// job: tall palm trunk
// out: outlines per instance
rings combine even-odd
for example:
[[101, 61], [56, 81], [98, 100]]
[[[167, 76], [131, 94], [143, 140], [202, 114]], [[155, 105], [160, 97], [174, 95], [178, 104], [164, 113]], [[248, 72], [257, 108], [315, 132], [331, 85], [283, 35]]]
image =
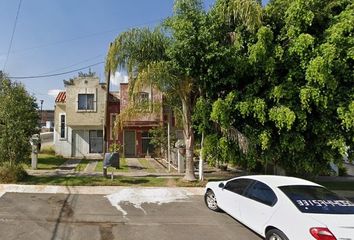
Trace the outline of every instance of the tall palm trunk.
[[191, 100], [189, 95], [183, 97], [182, 100], [183, 122], [183, 129], [184, 137], [186, 148], [186, 169], [184, 179], [188, 181], [192, 181], [196, 180], [196, 178], [194, 172], [194, 163], [193, 159], [194, 153], [194, 133], [192, 127], [191, 106]]

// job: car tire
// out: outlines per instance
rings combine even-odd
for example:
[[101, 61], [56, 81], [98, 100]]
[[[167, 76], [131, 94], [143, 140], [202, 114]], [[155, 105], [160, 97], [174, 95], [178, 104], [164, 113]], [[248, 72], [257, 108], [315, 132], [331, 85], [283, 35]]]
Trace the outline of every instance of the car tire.
[[215, 193], [211, 190], [210, 189], [208, 190], [207, 191], [204, 196], [205, 203], [208, 208], [213, 211], [217, 211], [217, 212], [221, 210], [218, 206], [217, 203], [216, 196], [215, 198]]
[[269, 230], [266, 234], [266, 238], [264, 239], [269, 240], [289, 240], [284, 233], [277, 229], [273, 229]]

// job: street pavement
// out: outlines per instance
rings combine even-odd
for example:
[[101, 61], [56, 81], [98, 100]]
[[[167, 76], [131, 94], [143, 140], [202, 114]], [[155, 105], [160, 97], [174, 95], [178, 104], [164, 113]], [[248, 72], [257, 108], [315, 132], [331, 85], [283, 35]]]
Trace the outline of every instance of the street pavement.
[[136, 240], [142, 239], [147, 240], [201, 239], [208, 240], [216, 239], [221, 240], [237, 239], [244, 240], [260, 240], [258, 236], [224, 213], [216, 213], [205, 208], [202, 195], [190, 195], [182, 201], [174, 201], [167, 203], [142, 203], [139, 207], [129, 202], [121, 203], [121, 207], [124, 208], [125, 214], [112, 205], [105, 195], [71, 194], [25, 193], [11, 193], [7, 192], [0, 199], [0, 239], [32, 240], [79, 239], [111, 240], [115, 239]]

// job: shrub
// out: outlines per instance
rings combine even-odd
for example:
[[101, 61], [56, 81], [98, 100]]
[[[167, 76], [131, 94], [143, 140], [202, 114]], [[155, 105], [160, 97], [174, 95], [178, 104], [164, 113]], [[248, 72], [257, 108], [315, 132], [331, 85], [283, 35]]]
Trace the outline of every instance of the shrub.
[[346, 167], [344, 165], [340, 165], [338, 169], [339, 172], [338, 173], [339, 176], [347, 176], [348, 175]]
[[18, 182], [22, 180], [28, 175], [27, 173], [20, 164], [16, 165], [12, 165], [7, 162], [5, 163], [3, 163], [0, 167], [0, 183], [14, 183]]
[[112, 143], [109, 147], [109, 152], [117, 152], [121, 153], [122, 149], [123, 149], [121, 144], [119, 143]]

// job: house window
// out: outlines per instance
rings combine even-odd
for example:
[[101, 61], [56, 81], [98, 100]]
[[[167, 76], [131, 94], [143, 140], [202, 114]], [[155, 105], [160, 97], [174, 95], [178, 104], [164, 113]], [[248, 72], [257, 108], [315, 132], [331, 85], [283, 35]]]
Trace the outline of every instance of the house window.
[[152, 154], [154, 150], [154, 146], [150, 143], [151, 139], [151, 137], [148, 131], [144, 131], [143, 133], [142, 131], [142, 138], [141, 136], [142, 142], [142, 153], [147, 155], [150, 154], [150, 155]]
[[60, 121], [60, 137], [61, 139], [65, 139], [66, 137], [66, 116], [65, 114], [61, 114], [59, 115]]
[[78, 94], [78, 110], [94, 110], [94, 94]]
[[145, 103], [149, 101], [149, 93], [145, 92], [139, 92], [138, 95], [138, 102], [141, 103]]
[[[117, 114], [111, 114], [110, 117], [110, 139], [113, 140], [114, 138], [114, 136], [112, 135], [116, 134], [116, 132], [114, 128], [116, 119], [117, 118]], [[115, 140], [117, 140], [117, 136], [115, 136]]]
[[101, 130], [90, 130], [89, 133], [89, 149], [90, 153], [102, 153], [103, 151], [103, 131]]

